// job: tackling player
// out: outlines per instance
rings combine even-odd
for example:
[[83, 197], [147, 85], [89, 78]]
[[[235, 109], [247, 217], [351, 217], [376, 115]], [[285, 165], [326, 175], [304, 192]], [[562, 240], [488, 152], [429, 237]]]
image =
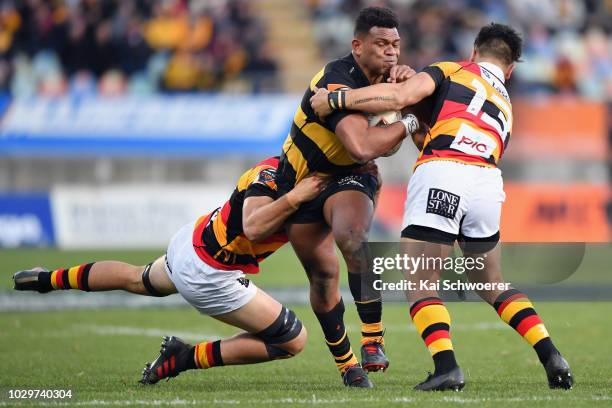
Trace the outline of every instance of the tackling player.
[[[414, 173], [409, 182], [401, 239], [405, 251], [411, 256], [448, 256], [456, 240], [466, 256], [483, 256], [485, 269], [471, 269], [467, 277], [474, 282], [503, 283], [499, 239], [499, 224], [502, 204], [505, 198], [501, 174], [497, 165], [508, 144], [513, 121], [511, 104], [505, 85], [521, 55], [522, 41], [518, 34], [508, 26], [493, 23], [482, 28], [476, 38], [470, 61], [435, 63], [402, 84], [382, 84], [356, 90], [332, 92], [323, 89], [311, 100], [314, 111], [323, 116], [339, 108], [378, 112], [401, 109], [424, 100], [433, 107], [429, 133], [424, 140]], [[414, 388], [421, 390], [461, 389], [464, 385], [464, 377], [456, 362], [450, 335], [450, 315], [436, 291], [408, 291], [411, 318], [434, 359], [435, 372]], [[517, 331], [535, 350], [545, 370], [550, 388], [572, 389], [573, 379], [569, 366], [553, 343], [546, 328], [526, 295], [515, 289], [476, 292], [494, 308], [501, 319]], [[420, 278], [438, 279], [440, 270], [420, 270]]]
[[[324, 192], [311, 202], [304, 204], [288, 221], [287, 232], [292, 245], [309, 278], [311, 305], [322, 327], [326, 342], [346, 385], [357, 387], [373, 387], [365, 371], [385, 370], [389, 364], [384, 352], [381, 293], [362, 283], [371, 272], [367, 266], [368, 258], [363, 243], [367, 241], [373, 213], [375, 195], [380, 186], [376, 176], [363, 169], [364, 164], [388, 152], [417, 127], [416, 117], [411, 116], [391, 126], [384, 132], [376, 127], [368, 128], [368, 118], [359, 112], [337, 111], [323, 121], [314, 113], [308, 101], [318, 87], [330, 90], [365, 87], [382, 81], [387, 77], [390, 82], [405, 80], [415, 72], [408, 67], [397, 65], [400, 47], [397, 15], [387, 8], [369, 7], [361, 10], [356, 22], [351, 54], [331, 62], [313, 77], [296, 112], [290, 132], [284, 144], [276, 179], [280, 193], [287, 191], [313, 171], [332, 175], [331, 182]], [[337, 244], [347, 264], [349, 285], [362, 323], [362, 368], [353, 353], [343, 322], [344, 306], [338, 287], [339, 269], [334, 243]]]
[[279, 158], [270, 158], [261, 162], [243, 174], [229, 200], [220, 208], [181, 228], [170, 241], [166, 255], [143, 267], [116, 261], [95, 262], [51, 271], [40, 268], [18, 272], [13, 277], [15, 290], [33, 290], [44, 293], [54, 290], [73, 289], [92, 291], [124, 290], [133, 293], [152, 296], [166, 296], [177, 292], [201, 313], [245, 331], [231, 338], [190, 345], [173, 336], [164, 338], [159, 357], [144, 368], [141, 383], [153, 384], [164, 378], [177, 376], [180, 372], [191, 369], [204, 369], [218, 366], [256, 363], [291, 357], [300, 352], [305, 345], [307, 333], [293, 311], [286, 308], [246, 278], [246, 274], [253, 274], [259, 272], [259, 263], [288, 241], [281, 225], [301, 204], [313, 198], [323, 190], [326, 184], [326, 178], [315, 176], [304, 179], [278, 200], [274, 178]]

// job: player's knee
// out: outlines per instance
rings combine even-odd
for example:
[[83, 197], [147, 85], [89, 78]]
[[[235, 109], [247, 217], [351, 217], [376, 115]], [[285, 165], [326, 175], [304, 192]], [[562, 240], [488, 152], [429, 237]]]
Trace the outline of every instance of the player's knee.
[[334, 306], [336, 302], [337, 284], [337, 276], [332, 276], [322, 277], [320, 276], [315, 278], [311, 278], [310, 287], [311, 300], [312, 306], [316, 309], [321, 309], [326, 310]]
[[148, 293], [142, 279], [142, 273], [146, 266], [135, 266], [130, 269], [130, 273], [126, 275], [125, 288], [133, 293], [137, 293], [148, 294]]
[[339, 248], [345, 257], [348, 256], [352, 256], [360, 251], [364, 246], [368, 239], [368, 228], [364, 225], [359, 225], [357, 226], [353, 226], [334, 233], [334, 237]]
[[334, 285], [338, 280], [338, 271], [335, 271], [323, 269], [319, 269], [310, 274], [310, 280], [311, 286], [318, 287], [328, 287]]
[[339, 269], [331, 265], [326, 267], [325, 265], [318, 264], [316, 265], [312, 265], [306, 270], [310, 280], [311, 291], [313, 291], [324, 296], [329, 289], [336, 287], [339, 276]]
[[271, 360], [289, 358], [294, 356], [302, 350], [306, 342], [307, 334], [301, 322], [297, 317], [294, 312], [282, 306], [281, 312], [275, 321], [269, 327], [254, 335], [261, 339], [266, 345], [266, 349]]
[[297, 337], [293, 340], [280, 346], [284, 350], [288, 353], [287, 358], [292, 357], [300, 353], [304, 348], [306, 344], [307, 340], [307, 333], [306, 328], [302, 325], [302, 329]]

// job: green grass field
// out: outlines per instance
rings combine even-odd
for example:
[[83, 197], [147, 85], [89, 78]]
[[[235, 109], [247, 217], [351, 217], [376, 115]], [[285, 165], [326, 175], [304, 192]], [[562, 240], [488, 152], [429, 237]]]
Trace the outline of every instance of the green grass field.
[[[501, 323], [492, 309], [483, 303], [453, 303], [448, 305], [453, 319], [452, 333], [458, 360], [469, 382], [463, 392], [425, 394], [412, 391], [412, 386], [423, 379], [432, 368], [431, 359], [409, 320], [407, 305], [394, 303], [385, 306], [384, 320], [387, 327], [386, 340], [391, 366], [387, 372], [370, 375], [377, 388], [370, 390], [347, 389], [343, 385], [325, 345], [315, 317], [307, 306], [292, 306], [310, 332], [305, 351], [293, 359], [251, 366], [214, 368], [210, 370], [187, 372], [170, 381], [147, 387], [137, 384], [143, 364], [157, 356], [162, 334], [177, 334], [189, 341], [206, 340], [233, 334], [235, 330], [200, 315], [190, 307], [171, 309], [138, 309], [69, 310], [54, 312], [0, 312], [0, 358], [4, 365], [0, 377], [0, 406], [32, 405], [47, 406], [67, 405], [86, 406], [148, 406], [152, 405], [278, 407], [316, 405], [331, 407], [364, 405], [370, 407], [411, 406], [427, 407], [452, 406], [584, 406], [612, 406], [612, 326], [610, 322], [612, 302], [545, 303], [535, 304], [556, 343], [573, 367], [577, 385], [570, 392], [548, 390], [544, 372], [531, 348], [513, 331]], [[9, 290], [12, 271], [34, 265], [67, 266], [95, 259], [117, 258], [136, 263], [146, 263], [157, 255], [158, 251], [127, 252], [119, 251], [60, 252], [52, 250], [0, 251], [2, 290]], [[255, 280], [262, 288], [304, 284], [307, 279], [288, 250], [266, 262], [267, 268]], [[73, 391], [71, 400], [8, 400], [9, 389], [60, 389]], [[347, 309], [346, 322], [357, 352], [359, 326], [355, 311], [346, 298]]]

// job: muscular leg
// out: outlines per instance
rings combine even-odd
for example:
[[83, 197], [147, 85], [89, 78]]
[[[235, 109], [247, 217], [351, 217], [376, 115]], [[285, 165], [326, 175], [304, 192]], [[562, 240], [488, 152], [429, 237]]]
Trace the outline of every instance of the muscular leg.
[[[545, 366], [551, 356], [560, 354], [552, 341], [544, 324], [526, 295], [513, 288], [507, 290], [497, 288], [493, 291], [475, 291], [482, 299], [494, 307], [500, 318], [518, 332], [535, 350], [541, 363]], [[494, 248], [487, 252], [485, 257], [481, 254], [484, 267], [480, 270], [475, 268], [467, 271], [467, 276], [471, 282], [492, 283], [504, 283], [501, 268], [501, 245], [497, 244]], [[464, 253], [466, 257], [475, 257], [480, 255]]]
[[[246, 364], [269, 361], [275, 359], [292, 357], [299, 353], [305, 345], [307, 337], [306, 329], [300, 323], [300, 330], [292, 335], [290, 340], [272, 344], [263, 339], [267, 337], [261, 333], [274, 324], [283, 309], [282, 305], [260, 288], [256, 295], [251, 301], [241, 308], [229, 313], [213, 316], [216, 319], [227, 324], [243, 329], [245, 332], [221, 341], [221, 355], [225, 365]], [[271, 350], [271, 346], [276, 348], [281, 350]], [[278, 339], [283, 340], [281, 335]]]
[[326, 200], [323, 210], [325, 219], [332, 230], [334, 239], [340, 250], [347, 265], [349, 286], [355, 302], [362, 324], [362, 344], [375, 343], [384, 345], [382, 318], [382, 300], [380, 291], [374, 289], [373, 284], [375, 277], [370, 267], [370, 256], [367, 243], [373, 212], [373, 204], [371, 198], [359, 191], [349, 190], [336, 193]]
[[204, 341], [192, 346], [175, 337], [165, 338], [160, 355], [153, 363], [146, 365], [141, 383], [154, 384], [164, 378], [173, 377], [184, 371], [191, 369], [206, 369], [226, 365], [240, 365], [257, 363], [292, 357], [299, 353], [305, 345], [307, 338], [306, 330], [293, 312], [287, 309], [259, 288], [254, 297], [245, 305], [234, 311], [212, 317], [222, 322], [246, 330], [230, 338], [213, 341]]
[[[77, 289], [85, 291], [98, 291], [121, 290], [137, 294], [163, 296], [177, 292], [174, 286], [168, 278], [164, 268], [164, 257], [162, 256], [151, 264], [144, 266], [139, 266], [117, 261], [103, 261], [79, 265], [68, 268], [63, 268], [50, 271], [39, 269], [19, 272], [13, 276], [16, 290], [37, 290], [44, 293], [52, 290], [67, 289]], [[146, 282], [151, 282], [151, 287], [146, 287]]]
[[[447, 309], [435, 290], [419, 289], [420, 282], [427, 280], [434, 282], [439, 279], [441, 270], [433, 262], [430, 268], [420, 268], [412, 273], [412, 271], [405, 271], [405, 279], [415, 283], [417, 289], [405, 291], [410, 305], [410, 314], [416, 328], [426, 345], [433, 359], [435, 367], [435, 375], [442, 375], [454, 370], [457, 366], [450, 334], [450, 316]], [[400, 246], [402, 254], [406, 254], [410, 257], [429, 259], [443, 259], [451, 254], [452, 246], [420, 241], [408, 238], [402, 238]]]
[[350, 273], [363, 274], [368, 270], [367, 248], [363, 243], [367, 242], [373, 214], [373, 204], [371, 198], [359, 191], [349, 190], [336, 193], [327, 199], [323, 209], [325, 220], [332, 230], [334, 238], [344, 258]]
[[324, 313], [329, 311], [340, 302], [339, 281], [339, 265], [330, 229], [324, 223], [312, 223], [310, 224], [292, 224], [287, 227], [287, 233], [292, 246], [304, 268], [310, 283], [310, 300], [312, 309], [316, 313]]
[[315, 223], [311, 224], [292, 224], [287, 227], [287, 232], [291, 243], [307, 274], [310, 284], [310, 296], [311, 306], [319, 321], [325, 337], [326, 343], [332, 354], [339, 370], [342, 374], [350, 367], [358, 364], [357, 360], [354, 355], [346, 332], [343, 320], [344, 308], [338, 285], [339, 275], [339, 266], [332, 235], [328, 226], [322, 223]]

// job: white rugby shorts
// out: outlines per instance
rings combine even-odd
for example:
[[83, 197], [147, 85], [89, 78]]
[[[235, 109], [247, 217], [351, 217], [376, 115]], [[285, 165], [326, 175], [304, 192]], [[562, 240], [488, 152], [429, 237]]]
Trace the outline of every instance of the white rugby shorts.
[[487, 241], [496, 243], [499, 239], [500, 216], [502, 204], [505, 200], [501, 170], [495, 168], [464, 164], [451, 161], [435, 160], [421, 164], [417, 167], [409, 182], [402, 227], [402, 236], [423, 241], [434, 242], [452, 245], [455, 240], [464, 241]]
[[195, 221], [182, 227], [171, 240], [167, 250], [166, 261], [166, 271], [169, 277], [182, 297], [201, 313], [206, 315], [213, 316], [231, 312], [240, 308], [252, 300], [257, 291], [256, 285], [240, 270], [229, 271], [216, 269], [209, 265], [199, 258], [193, 247], [192, 235], [195, 225]]

